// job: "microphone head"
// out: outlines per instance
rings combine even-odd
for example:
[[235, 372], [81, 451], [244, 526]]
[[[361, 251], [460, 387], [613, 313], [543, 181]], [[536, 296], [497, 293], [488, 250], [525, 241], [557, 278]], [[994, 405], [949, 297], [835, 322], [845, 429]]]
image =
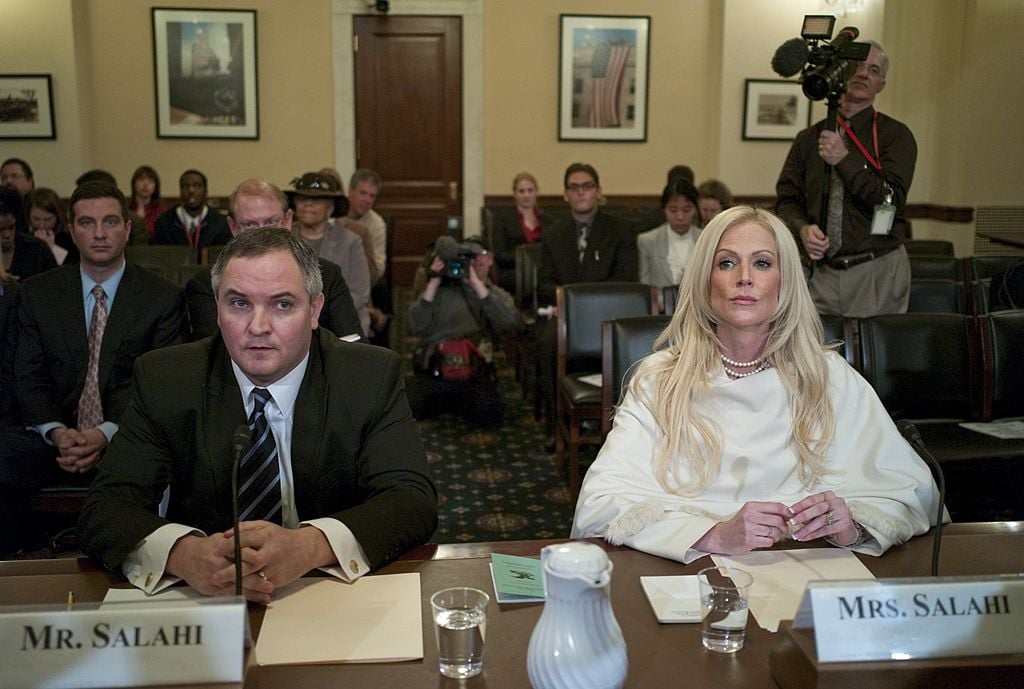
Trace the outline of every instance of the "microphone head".
[[805, 41], [801, 38], [793, 38], [784, 42], [776, 51], [771, 62], [771, 66], [774, 72], [784, 77], [790, 77], [799, 73], [806, 63], [809, 55], [809, 49]]
[[247, 425], [241, 423], [235, 430], [232, 441], [232, 446], [235, 452], [240, 454], [246, 452], [251, 445], [251, 431]]
[[899, 431], [903, 437], [912, 443], [921, 443], [921, 437], [920, 433], [913, 422], [905, 419], [900, 419], [896, 424]]
[[459, 253], [459, 244], [451, 237], [447, 235], [443, 235], [435, 241], [435, 254], [446, 262], [458, 257]]

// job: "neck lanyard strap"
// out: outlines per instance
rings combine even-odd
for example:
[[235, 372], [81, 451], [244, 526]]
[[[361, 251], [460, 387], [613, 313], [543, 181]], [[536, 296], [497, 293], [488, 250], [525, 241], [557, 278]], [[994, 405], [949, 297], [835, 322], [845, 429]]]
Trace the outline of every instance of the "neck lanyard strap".
[[[841, 116], [837, 115], [837, 121], [843, 128], [852, 141], [853, 141], [870, 165], [877, 170], [882, 171], [881, 162], [871, 155], [846, 121]], [[874, 114], [872, 130], [874, 149], [877, 155], [879, 150], [877, 121], [878, 113], [876, 110]]]

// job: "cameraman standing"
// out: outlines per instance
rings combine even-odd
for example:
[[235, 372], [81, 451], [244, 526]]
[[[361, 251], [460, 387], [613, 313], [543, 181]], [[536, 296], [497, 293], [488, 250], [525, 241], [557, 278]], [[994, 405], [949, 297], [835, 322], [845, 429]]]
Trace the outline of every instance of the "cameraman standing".
[[484, 241], [478, 237], [471, 238], [459, 245], [446, 236], [437, 241], [425, 270], [428, 279], [422, 292], [408, 310], [407, 323], [408, 334], [421, 338], [413, 354], [414, 376], [407, 381], [407, 394], [414, 416], [418, 419], [428, 418], [442, 412], [452, 412], [478, 426], [493, 427], [501, 424], [504, 410], [490, 358], [490, 337], [519, 324], [512, 296], [489, 280], [493, 257]]
[[[910, 265], [903, 243], [908, 237], [908, 225], [903, 212], [916, 165], [917, 145], [908, 126], [873, 109], [874, 100], [885, 86], [889, 60], [879, 44], [871, 41], [868, 57], [858, 64], [840, 100], [836, 131], [826, 129], [824, 120], [797, 134], [777, 183], [777, 213], [798, 237], [809, 258], [815, 262], [808, 284], [818, 313], [859, 318], [906, 311], [909, 303]], [[827, 218], [820, 217], [826, 164], [832, 167]]]

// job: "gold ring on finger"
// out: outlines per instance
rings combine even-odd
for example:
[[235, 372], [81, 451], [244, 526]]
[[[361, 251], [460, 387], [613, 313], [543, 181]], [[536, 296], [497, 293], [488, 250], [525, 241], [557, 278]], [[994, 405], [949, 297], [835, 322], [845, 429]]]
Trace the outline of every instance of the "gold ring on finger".
[[828, 511], [825, 515], [827, 525], [829, 526], [833, 525], [834, 521], [835, 521], [834, 516], [832, 511]]

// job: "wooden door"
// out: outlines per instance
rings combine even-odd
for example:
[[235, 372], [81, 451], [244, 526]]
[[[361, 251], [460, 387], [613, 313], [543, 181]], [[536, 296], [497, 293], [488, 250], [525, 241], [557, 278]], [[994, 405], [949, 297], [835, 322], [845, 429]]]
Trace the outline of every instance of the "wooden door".
[[395, 285], [410, 286], [427, 244], [449, 230], [453, 217], [461, 227], [463, 154], [462, 145], [461, 17], [387, 16], [358, 16], [354, 18], [356, 166], [374, 169], [383, 177], [383, 187], [374, 208], [394, 225], [390, 267]]

